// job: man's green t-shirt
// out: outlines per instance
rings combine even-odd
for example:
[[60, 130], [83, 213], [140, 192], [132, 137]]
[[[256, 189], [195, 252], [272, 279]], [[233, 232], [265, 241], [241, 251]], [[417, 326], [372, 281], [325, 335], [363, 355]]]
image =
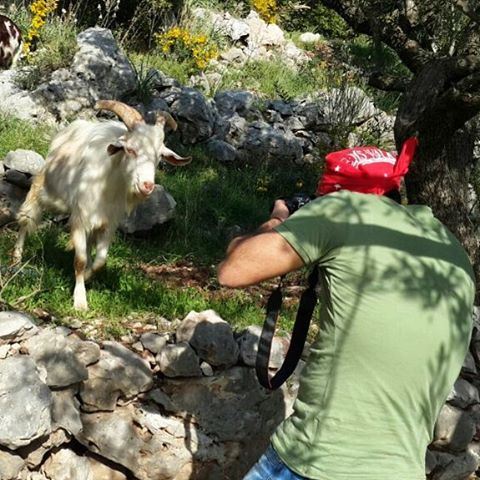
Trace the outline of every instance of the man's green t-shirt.
[[437, 416], [460, 370], [466, 354], [471, 333], [474, 292], [474, 277], [468, 257], [456, 238], [435, 218], [428, 206], [400, 206], [386, 197], [341, 191], [317, 199], [302, 208], [276, 229], [296, 251], [307, 265], [318, 262], [321, 271], [320, 334], [311, 349], [307, 364], [303, 371], [298, 395], [292, 415], [279, 426], [272, 440], [275, 451], [292, 470], [309, 478], [321, 480], [386, 480], [392, 478], [403, 480], [423, 480], [425, 476], [425, 456]]

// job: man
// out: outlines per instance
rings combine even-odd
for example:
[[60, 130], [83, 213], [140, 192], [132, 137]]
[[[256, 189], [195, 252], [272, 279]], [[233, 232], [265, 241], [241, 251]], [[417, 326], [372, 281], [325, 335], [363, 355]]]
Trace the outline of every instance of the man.
[[218, 266], [219, 283], [232, 287], [245, 287], [318, 262], [321, 271], [320, 332], [303, 371], [298, 395], [292, 415], [279, 426], [266, 453], [246, 476], [244, 480], [289, 479], [344, 480], [423, 480], [425, 476], [425, 454], [432, 437], [435, 420], [460, 370], [467, 351], [471, 331], [474, 294], [474, 277], [468, 257], [459, 243], [426, 206], [403, 206], [384, 195], [396, 189], [408, 168], [413, 152], [405, 164], [405, 147], [396, 161], [371, 151], [370, 157], [344, 154], [328, 163], [319, 191], [322, 195], [290, 216], [284, 201], [276, 200], [270, 219], [253, 235], [235, 239], [229, 245], [226, 259]]

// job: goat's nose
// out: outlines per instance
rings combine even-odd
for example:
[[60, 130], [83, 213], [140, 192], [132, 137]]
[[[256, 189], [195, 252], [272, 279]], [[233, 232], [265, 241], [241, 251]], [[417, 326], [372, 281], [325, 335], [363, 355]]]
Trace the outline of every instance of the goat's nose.
[[150, 195], [153, 191], [155, 186], [153, 182], [148, 181], [144, 181], [141, 186], [141, 190], [143, 194], [148, 195]]

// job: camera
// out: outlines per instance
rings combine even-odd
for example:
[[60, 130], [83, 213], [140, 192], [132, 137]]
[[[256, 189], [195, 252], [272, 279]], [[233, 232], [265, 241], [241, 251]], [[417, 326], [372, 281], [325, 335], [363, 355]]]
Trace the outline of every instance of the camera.
[[314, 195], [310, 195], [302, 192], [298, 192], [300, 193], [296, 193], [290, 197], [281, 197], [280, 199], [284, 201], [288, 209], [290, 215], [292, 214], [312, 200], [316, 198]]

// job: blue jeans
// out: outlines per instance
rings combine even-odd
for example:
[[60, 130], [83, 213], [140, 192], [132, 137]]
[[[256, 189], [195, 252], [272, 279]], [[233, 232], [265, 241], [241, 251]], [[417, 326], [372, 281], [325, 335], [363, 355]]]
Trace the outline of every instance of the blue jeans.
[[258, 461], [246, 475], [242, 480], [307, 480], [306, 477], [303, 477], [295, 473], [286, 466], [275, 451], [271, 445], [270, 445], [264, 454], [263, 454]]

